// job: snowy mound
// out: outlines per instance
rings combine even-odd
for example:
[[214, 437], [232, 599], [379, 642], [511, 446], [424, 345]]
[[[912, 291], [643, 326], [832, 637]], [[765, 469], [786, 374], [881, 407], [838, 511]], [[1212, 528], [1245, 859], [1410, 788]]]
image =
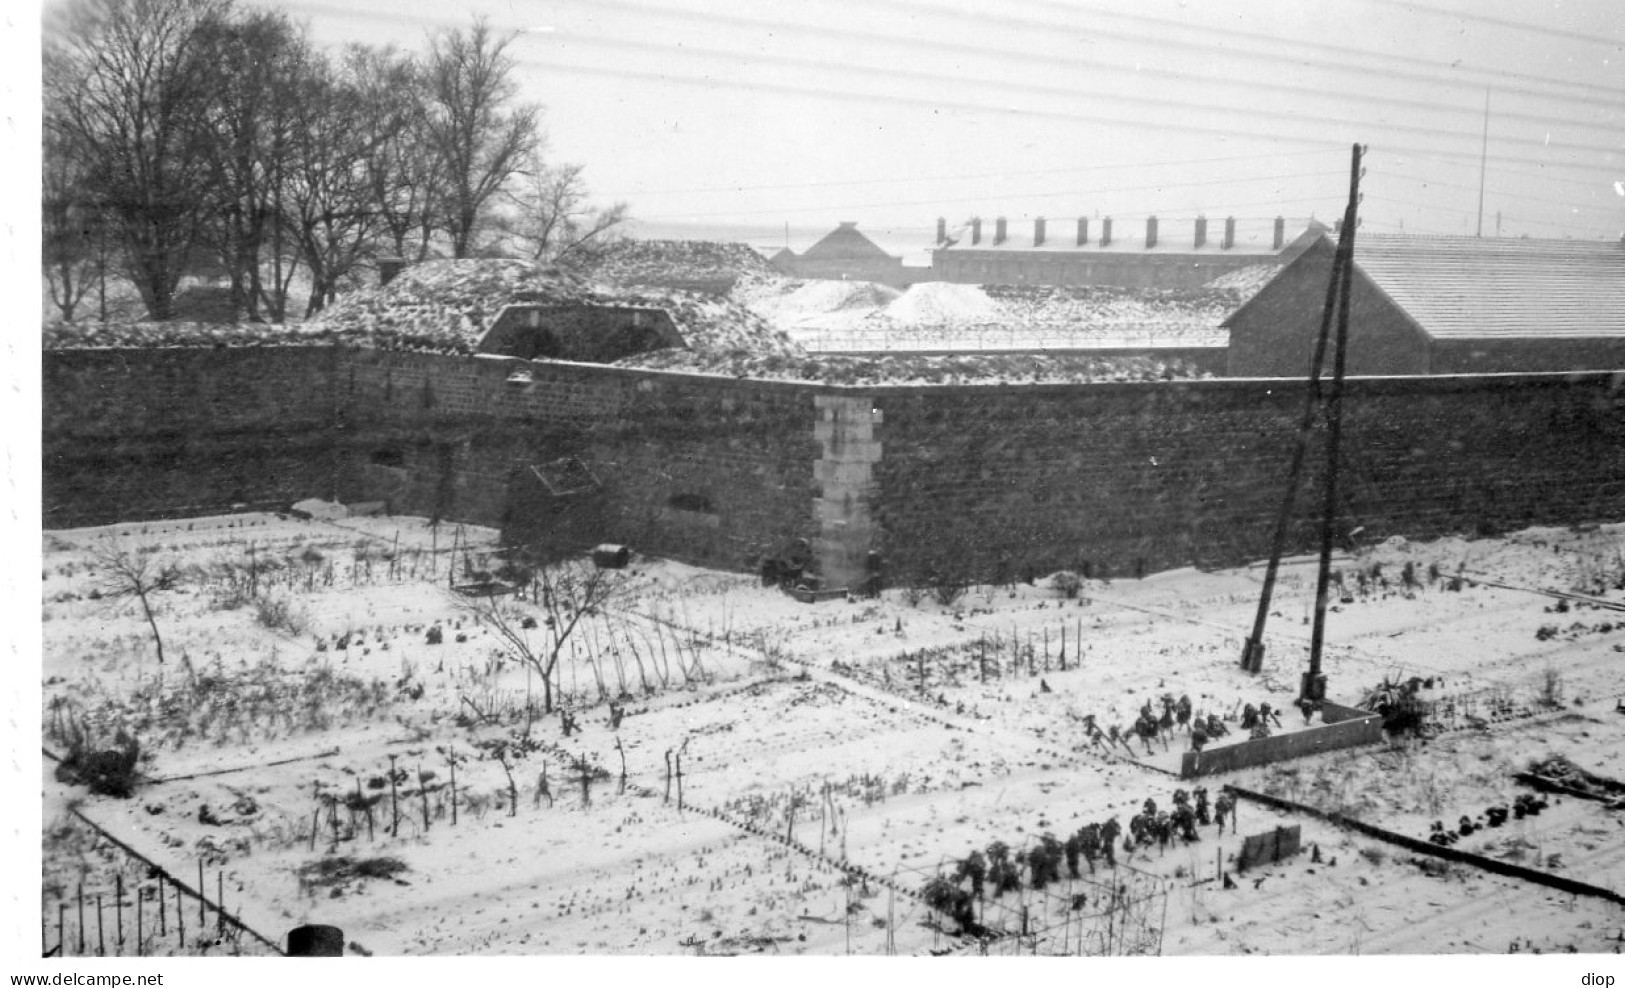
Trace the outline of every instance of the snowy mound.
[[747, 244], [692, 240], [644, 240], [626, 239], [610, 245], [598, 254], [590, 270], [592, 276], [601, 280], [622, 285], [676, 285], [699, 282], [726, 282], [730, 285], [745, 275], [761, 277], [774, 275], [773, 270], [762, 255]]
[[504, 306], [529, 303], [601, 306], [628, 305], [665, 309], [690, 348], [777, 354], [799, 353], [801, 349], [755, 314], [733, 301], [676, 290], [627, 291], [611, 288], [558, 268], [513, 260], [430, 261], [407, 269], [387, 286], [344, 297], [316, 320], [341, 342], [355, 345], [468, 353]]
[[869, 311], [888, 305], [899, 297], [900, 292], [886, 286], [862, 281], [815, 280], [806, 282], [791, 292], [757, 302], [753, 308], [767, 318], [793, 321], [803, 316], [860, 310]]
[[617, 293], [601, 301], [630, 305], [655, 307], [666, 310], [691, 350], [709, 353], [742, 353], [796, 357], [804, 355], [804, 350], [783, 332], [746, 307], [730, 299], [676, 290], [652, 290], [636, 293]]
[[985, 322], [995, 320], [1000, 314], [1000, 307], [980, 286], [942, 282], [924, 282], [912, 286], [882, 311], [884, 318], [903, 325], [938, 325], [967, 322]]
[[562, 303], [592, 299], [595, 286], [579, 276], [555, 267], [511, 259], [430, 260], [408, 267], [387, 285], [344, 295], [311, 321], [313, 325], [330, 331], [341, 342], [360, 346], [418, 349], [460, 353], [472, 352], [473, 344], [505, 305], [520, 301]]

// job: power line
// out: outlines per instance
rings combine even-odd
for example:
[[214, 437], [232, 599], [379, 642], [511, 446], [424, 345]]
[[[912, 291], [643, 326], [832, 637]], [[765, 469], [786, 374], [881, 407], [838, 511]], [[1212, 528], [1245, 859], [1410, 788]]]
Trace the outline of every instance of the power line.
[[[915, 38], [827, 27], [790, 24], [797, 31], [828, 36], [843, 40], [872, 41], [878, 39], [916, 47], [933, 47], [955, 52], [983, 55], [1012, 54], [1026, 60], [1041, 58], [1075, 67], [1067, 60], [1046, 56], [1035, 56], [1031, 53], [1014, 53], [972, 45], [937, 42], [922, 42]], [[681, 16], [688, 20], [698, 20], [742, 27], [773, 29], [786, 27], [783, 23], [708, 12], [686, 12], [668, 7], [618, 0], [594, 0], [594, 8], [618, 9], [630, 13]], [[1008, 84], [995, 80], [981, 80], [902, 70], [839, 66], [833, 63], [803, 58], [793, 60], [821, 69], [868, 72], [933, 82], [947, 81], [979, 83], [983, 85], [1008, 88]], [[757, 58], [756, 54], [714, 49], [696, 50], [690, 46], [674, 49], [668, 46], [617, 39], [606, 39], [583, 35], [578, 38], [589, 43], [643, 50], [653, 50], [663, 54], [688, 51], [700, 57]], [[1614, 147], [1577, 144], [1553, 144], [1544, 140], [1505, 137], [1502, 142], [1551, 149], [1606, 153], [1614, 152]], [[1126, 101], [1171, 105], [1182, 110], [1203, 109], [1220, 112], [1246, 112], [1243, 107], [1223, 105], [1202, 107], [1177, 101], [1134, 96], [1116, 97]], [[1426, 107], [1433, 110], [1458, 111], [1466, 112], [1464, 108], [1443, 107], [1411, 100], [1377, 97], [1373, 102]], [[1209, 50], [1211, 46], [1196, 45], [1115, 32], [1116, 36], [1140, 43], [1173, 44]], [[301, 0], [300, 6], [306, 9], [319, 10], [342, 16], [350, 16], [354, 12], [329, 4]], [[1345, 125], [1345, 121], [1322, 117], [1310, 117], [1273, 110], [1270, 114], [1294, 122], [1302, 122], [1306, 119]], [[1430, 135], [1440, 133], [1438, 129], [1402, 124], [1390, 124], [1392, 128]], [[1546, 122], [1551, 116], [1504, 113], [1502, 118]], [[1077, 95], [1072, 91], [1054, 87], [1028, 86], [1024, 87], [1071, 97]], [[1244, 53], [1248, 57], [1269, 58], [1298, 65], [1297, 60], [1260, 53]], [[1126, 123], [1122, 119], [1074, 116], [1074, 119], [1087, 119], [1095, 122]], [[1162, 24], [1178, 24], [1166, 20], [1125, 15], [1115, 15]], [[1190, 73], [1172, 73], [1208, 84], [1214, 81]], [[919, 8], [905, 0], [883, 0], [893, 6]], [[1330, 95], [1327, 91], [1306, 87], [1297, 87], [1298, 91], [1313, 94]], [[1218, 82], [1240, 86], [1259, 85], [1242, 80], [1217, 80]], [[1034, 22], [1029, 19], [1026, 23], [1053, 31], [1054, 25], [1046, 22]], [[1270, 40], [1264, 36], [1243, 32], [1227, 31], [1231, 33], [1261, 40]], [[1592, 100], [1612, 108], [1619, 108], [1623, 105], [1617, 101]], [[898, 102], [901, 98], [884, 96], [876, 97], [865, 95], [866, 100], [880, 99]], [[990, 109], [982, 105], [959, 103], [958, 108]], [[737, 83], [735, 87], [765, 89], [772, 87]], [[547, 64], [531, 59], [518, 59], [525, 64], [539, 66]], [[1205, 128], [1204, 133], [1232, 133], [1221, 129]], [[1436, 77], [1411, 76], [1431, 82], [1442, 81]], [[1585, 122], [1569, 120], [1565, 122], [1578, 126], [1593, 126]], [[1446, 131], [1451, 134], [1465, 138], [1469, 135], [1464, 131]], [[434, 23], [452, 23], [443, 19], [421, 18]], [[953, 13], [928, 8], [934, 14]], [[1107, 33], [1096, 27], [1090, 27], [1094, 33]], [[1011, 18], [1003, 17], [1000, 22], [1010, 22]], [[1460, 84], [1449, 80], [1442, 80], [1454, 85]], [[588, 71], [577, 66], [576, 71]], [[1265, 84], [1266, 88], [1281, 89]], [[799, 95], [813, 95], [804, 91]], [[962, 18], [970, 15], [956, 14]], [[629, 72], [627, 77], [637, 77]]]
[[[983, 76], [954, 75], [915, 69], [834, 63], [823, 59], [685, 44], [675, 47], [669, 44], [572, 33], [569, 43], [681, 57], [768, 62], [776, 67], [793, 66], [850, 75], [855, 72], [875, 77], [934, 84], [946, 83], [996, 89], [1001, 93], [1030, 93], [1076, 99], [1076, 87], [995, 79]], [[1242, 113], [1304, 123], [1346, 124], [1342, 118], [1221, 103], [1195, 104], [1188, 101], [1145, 95], [1118, 93], [1098, 96], [1114, 101], [1182, 111]], [[1332, 95], [1329, 91], [1307, 87], [1295, 87], [1248, 80], [1210, 80], [1197, 74], [1159, 68], [1159, 76], [1185, 79], [1206, 85], [1217, 84], [1274, 92], [1292, 91], [1324, 98]], [[1503, 142], [1563, 150], [1606, 152], [1615, 150], [1614, 146], [1553, 142], [1532, 138], [1502, 137]], [[1415, 100], [1371, 96], [1369, 103], [1386, 103], [1433, 112], [1464, 113], [1478, 111]], [[1047, 61], [1076, 69], [1080, 63], [1115, 72], [1131, 72], [1131, 66], [1029, 55], [1026, 61]], [[1437, 126], [1390, 122], [1387, 129], [1431, 135], [1443, 132], [1466, 136], [1467, 131], [1445, 130]], [[1552, 116], [1503, 112], [1498, 118], [1551, 124]], [[844, 38], [861, 37], [874, 39], [873, 33], [821, 28]], [[987, 50], [970, 45], [951, 45], [951, 49], [987, 55]], [[1581, 121], [1563, 121], [1578, 126], [1592, 126]], [[612, 6], [616, 0], [601, 0]], [[880, 40], [890, 40], [890, 36], [880, 35]]]
[[[1073, 16], [1084, 13], [1182, 31], [1200, 30], [1205, 36], [1257, 42], [1278, 47], [1285, 43], [1300, 51], [1354, 57], [1363, 64], [1350, 65], [1306, 60], [1264, 52], [1247, 52], [1247, 56], [1293, 64], [1314, 64], [1357, 73], [1369, 77], [1372, 69], [1370, 61], [1425, 67], [1440, 72], [1464, 72], [1486, 77], [1474, 80], [1455, 80], [1427, 74], [1387, 72], [1389, 76], [1445, 85], [1480, 87], [1486, 78], [1500, 81], [1515, 80], [1598, 93], [1600, 87], [1568, 80], [1505, 70], [1493, 70], [1438, 63], [1416, 58], [1301, 39], [1288, 39], [1231, 28], [1200, 26], [1142, 14], [1132, 14], [1052, 0], [1025, 0], [1032, 6], [1060, 10]], [[1618, 106], [1618, 99], [1536, 93], [1511, 87], [1497, 87], [1534, 96], [1591, 102], [1612, 108]], [[1155, 43], [1211, 51], [1214, 46], [1208, 42], [1197, 43], [1159, 37]], [[1094, 32], [1101, 30], [1093, 24], [1079, 27]], [[878, 2], [899, 3], [903, 0], [874, 0]], [[1007, 16], [1002, 9], [999, 17]]]
[[[778, 216], [794, 214], [847, 211], [862, 209], [887, 209], [909, 206], [935, 206], [987, 202], [988, 196], [959, 198], [941, 198], [914, 200], [891, 200], [861, 203], [823, 204], [807, 207], [778, 207], [756, 210], [710, 210], [701, 212], [660, 214], [648, 216], [639, 215], [637, 219], [646, 221], [747, 216]], [[1248, 202], [1216, 203], [1212, 215], [1224, 215], [1238, 209], [1299, 203], [1318, 203], [1335, 200], [1335, 196], [1308, 196], [1293, 198], [1277, 198]], [[1067, 196], [1083, 199], [1091, 193], [1067, 192], [1012, 196], [1006, 198], [1027, 200], [1056, 198]], [[1130, 214], [1114, 213], [1113, 219], [1129, 221], [1151, 215], [1173, 222], [1186, 218], [1176, 214]]]
[[1411, 13], [1420, 12], [1426, 14], [1502, 27], [1517, 31], [1620, 48], [1625, 48], [1625, 41], [1525, 22], [1511, 20], [1459, 9], [1445, 9], [1417, 3], [1412, 0], [1365, 0], [1369, 3], [1400, 9]]
[[[1242, 137], [1276, 141], [1298, 146], [1310, 145], [1323, 146], [1326, 141], [1276, 132], [1185, 123], [1158, 122], [1151, 126], [1144, 118], [1115, 117], [1072, 110], [1067, 111], [992, 105], [947, 99], [874, 94], [823, 87], [811, 88], [786, 83], [722, 81], [708, 75], [697, 76], [637, 69], [609, 68], [599, 65], [550, 63], [535, 59], [520, 59], [526, 64], [547, 70], [624, 79], [644, 79], [667, 85], [674, 84], [780, 93], [808, 98], [857, 103], [871, 107], [878, 103], [920, 107], [931, 111], [960, 110], [1025, 117], [1132, 127], [1154, 126], [1160, 132], [1174, 131], [1228, 138]], [[1424, 154], [1449, 155], [1446, 151], [1403, 145], [1383, 144], [1383, 150]], [[1617, 166], [1609, 164], [1594, 165], [1583, 162], [1564, 162], [1564, 168], [1617, 173]], [[1540, 165], [1552, 164], [1539, 158], [1499, 155], [1498, 160]], [[1352, 122], [1346, 125], [1352, 128], [1363, 126]], [[1608, 153], [1607, 149], [1597, 149], [1600, 154]]]
[[[732, 185], [678, 189], [643, 189], [642, 193], [665, 195], [716, 192], [767, 191], [806, 188], [826, 188], [890, 184], [905, 184], [916, 185], [929, 182], [1067, 174], [1127, 170], [1142, 171], [1159, 167], [1214, 164], [1231, 162], [1273, 160], [1342, 151], [1341, 146], [1279, 153], [1135, 162], [1123, 164], [1086, 164], [1062, 168], [935, 175], [920, 175], [870, 179], [789, 183], [749, 186]], [[1249, 178], [1236, 181], [1252, 181], [1257, 179]]]

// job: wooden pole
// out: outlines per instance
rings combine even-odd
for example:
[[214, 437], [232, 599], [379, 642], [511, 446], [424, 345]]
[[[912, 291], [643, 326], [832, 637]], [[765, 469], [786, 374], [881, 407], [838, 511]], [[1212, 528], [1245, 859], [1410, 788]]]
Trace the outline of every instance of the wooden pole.
[[116, 927], [116, 944], [120, 949], [121, 954], [124, 941], [124, 936], [122, 920], [122, 907], [124, 891], [122, 873], [118, 873], [115, 877], [116, 888], [115, 903]]
[[65, 915], [68, 907], [66, 902], [59, 902], [58, 933], [58, 955], [65, 955]]
[[184, 949], [186, 943], [184, 933], [184, 904], [182, 900], [182, 891], [178, 882], [175, 886], [177, 905], [177, 936], [180, 947]]
[[223, 891], [223, 869], [217, 873], [217, 898], [216, 905], [218, 917], [218, 923], [217, 930], [219, 935], [224, 936], [225, 930], [225, 913]]
[[431, 824], [430, 809], [427, 794], [427, 788], [421, 765], [419, 763], [418, 768], [421, 807], [425, 833], [430, 830]]
[[83, 956], [86, 950], [85, 943], [85, 906], [83, 884], [79, 883], [77, 891], [78, 933], [78, 954]]
[[103, 897], [99, 892], [96, 896], [97, 923], [98, 937], [98, 956], [105, 956], [105, 939], [103, 915]]
[[395, 768], [397, 756], [392, 754], [389, 756], [390, 766], [390, 784], [392, 807], [392, 818], [391, 837], [398, 837], [398, 827], [399, 819], [397, 786]]
[[458, 818], [457, 813], [457, 801], [455, 767], [456, 763], [455, 758], [448, 755], [448, 760], [450, 768], [450, 779], [451, 817], [452, 823], [455, 827]]
[[142, 956], [144, 952], [143, 894], [143, 888], [138, 884], [136, 888], [135, 902], [137, 934], [136, 938], [137, 956]]
[[157, 889], [160, 908], [160, 929], [159, 933], [160, 937], [167, 937], [167, 901], [165, 897], [163, 886], [163, 874], [160, 873]]
[[198, 863], [198, 883], [197, 887], [199, 902], [198, 906], [199, 912], [199, 931], [201, 936], [206, 926], [206, 916], [205, 911], [206, 897], [205, 893], [206, 887], [205, 883], [204, 862], [200, 857]]

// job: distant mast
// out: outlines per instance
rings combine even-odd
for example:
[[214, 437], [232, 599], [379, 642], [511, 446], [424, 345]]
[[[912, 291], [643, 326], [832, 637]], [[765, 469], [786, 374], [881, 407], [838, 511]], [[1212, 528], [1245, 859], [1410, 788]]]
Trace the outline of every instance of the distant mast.
[[1482, 238], [1485, 185], [1485, 177], [1487, 169], [1487, 141], [1489, 121], [1490, 97], [1490, 87], [1486, 86], [1486, 92], [1481, 150], [1481, 164], [1480, 185], [1478, 202], [1477, 237]]

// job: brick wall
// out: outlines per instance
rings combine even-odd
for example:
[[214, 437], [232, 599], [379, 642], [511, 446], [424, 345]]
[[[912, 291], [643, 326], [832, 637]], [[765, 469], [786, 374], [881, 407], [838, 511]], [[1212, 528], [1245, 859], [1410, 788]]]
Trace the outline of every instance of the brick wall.
[[[888, 388], [871, 393], [884, 422], [875, 431], [885, 455], [873, 468], [876, 524], [890, 573], [923, 573], [949, 563], [969, 567], [978, 578], [1012, 578], [1066, 567], [1115, 578], [1182, 565], [1228, 565], [1266, 556], [1302, 408], [1302, 385], [1287, 381], [1224, 380], [1072, 386]], [[1625, 374], [1593, 374], [1351, 380], [1346, 393], [1342, 529], [1364, 526], [1363, 541], [1399, 534], [1414, 537], [1625, 517]], [[1319, 495], [1301, 495], [1290, 545], [1295, 552], [1313, 549]], [[1319, 490], [1319, 470], [1307, 474], [1305, 491]]]
[[[821, 454], [814, 432], [816, 387], [574, 364], [360, 351], [349, 356], [340, 442], [349, 454], [340, 492], [354, 499], [387, 499], [395, 511], [429, 514], [504, 527], [516, 541], [547, 540], [556, 527], [566, 541], [613, 541], [691, 561], [739, 567], [753, 554], [777, 551], [795, 539], [816, 537], [814, 463]], [[602, 495], [555, 498], [530, 469], [568, 456], [585, 463], [602, 485]], [[532, 373], [530, 384], [507, 382], [519, 367]], [[592, 524], [579, 524], [584, 510]]]
[[[44, 523], [59, 526], [290, 503], [309, 496], [388, 501], [393, 510], [503, 526], [520, 538], [616, 541], [650, 552], [735, 568], [802, 537], [821, 548], [832, 583], [852, 580], [869, 548], [880, 550], [891, 581], [951, 565], [978, 579], [1036, 576], [1064, 567], [1117, 579], [1172, 566], [1234, 564], [1266, 555], [1301, 409], [1301, 384], [1275, 379], [1131, 384], [845, 388], [570, 364], [329, 348], [53, 352], [44, 354]], [[1353, 380], [1348, 388], [1342, 528], [1364, 527], [1362, 541], [1625, 518], [1625, 374], [1593, 373]], [[603, 485], [597, 497], [556, 497], [530, 469], [569, 456], [586, 464]], [[1313, 548], [1319, 498], [1305, 493], [1290, 544], [1295, 552]], [[531, 372], [529, 384], [507, 380], [520, 367]]]
[[245, 505], [285, 504], [302, 497], [331, 494], [334, 464], [331, 427], [337, 404], [338, 352], [330, 348], [268, 348], [46, 351], [42, 358], [42, 505], [45, 524], [52, 527], [105, 523], [120, 519], [226, 511]]

